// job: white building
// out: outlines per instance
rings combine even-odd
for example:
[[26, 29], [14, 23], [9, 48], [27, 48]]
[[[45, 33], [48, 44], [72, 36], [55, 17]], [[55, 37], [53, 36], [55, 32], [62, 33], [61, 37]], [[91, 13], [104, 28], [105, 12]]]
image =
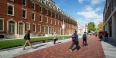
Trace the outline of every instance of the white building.
[[82, 33], [87, 32], [87, 25], [85, 24], [78, 24], [78, 34], [84, 34]]

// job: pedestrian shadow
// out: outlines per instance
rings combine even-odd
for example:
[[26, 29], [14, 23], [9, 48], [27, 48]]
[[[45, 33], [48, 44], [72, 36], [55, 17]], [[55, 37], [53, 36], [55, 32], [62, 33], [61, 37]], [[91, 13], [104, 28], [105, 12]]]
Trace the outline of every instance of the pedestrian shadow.
[[82, 48], [79, 46], [76, 48], [75, 46], [72, 50], [72, 51], [75, 50], [80, 50]]
[[57, 42], [56, 44], [63, 43], [61, 42]]
[[37, 48], [47, 45], [48, 44], [43, 44], [41, 45], [34, 47]]
[[115, 47], [116, 47], [116, 39], [108, 38], [108, 42], [106, 42], [104, 39], [104, 43], [105, 42], [109, 44], [110, 44]]

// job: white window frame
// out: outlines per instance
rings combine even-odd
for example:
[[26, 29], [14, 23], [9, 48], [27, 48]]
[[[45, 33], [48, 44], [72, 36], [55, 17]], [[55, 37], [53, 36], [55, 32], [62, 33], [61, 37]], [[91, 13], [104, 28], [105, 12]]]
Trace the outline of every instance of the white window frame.
[[23, 5], [23, 0], [22, 1], [22, 5], [25, 6], [27, 5], [27, 0], [25, 0], [25, 5]]
[[33, 29], [33, 32], [37, 32], [36, 31], [36, 24], [33, 23], [33, 27], [35, 24], [35, 31]]
[[[10, 32], [8, 29], [9, 33], [14, 34], [15, 34], [15, 22], [13, 25], [12, 23], [8, 23], [9, 25], [8, 24], [9, 27], [7, 28], [11, 28]], [[13, 26], [14, 25], [14, 31], [12, 30], [13, 28], [12, 29]], [[11, 26], [12, 27], [9, 26], [10, 24]], [[14, 22], [14, 21], [13, 20], [13, 22]]]
[[42, 33], [45, 33], [45, 26], [44, 24], [42, 27], [44, 30], [42, 30]]
[[35, 5], [37, 4], [33, 3], [31, 4], [34, 5], [34, 8], [31, 9], [35, 10]]
[[35, 21], [35, 12], [32, 12], [32, 17], [34, 13], [34, 19], [31, 19]]
[[46, 15], [48, 15], [48, 10], [46, 8]]
[[58, 22], [58, 27], [59, 25], [59, 20]]
[[45, 28], [45, 33], [48, 34], [48, 25], [46, 25]]
[[41, 24], [38, 24], [39, 27], [40, 25], [40, 32], [38, 29], [39, 34], [41, 31]]
[[[42, 21], [42, 16], [41, 14], [39, 17], [40, 20], [41, 18], [41, 21], [39, 20], [41, 23]], [[41, 16], [41, 17], [40, 19], [40, 16]]]
[[1, 21], [2, 19], [3, 23], [3, 30], [0, 30], [0, 32], [3, 32], [4, 30], [4, 18], [0, 18]]
[[59, 13], [58, 15], [58, 20], [59, 18]]
[[40, 13], [42, 13], [42, 7], [40, 5]]
[[52, 18], [50, 18], [50, 24], [52, 24]]
[[48, 17], [46, 15], [47, 22], [45, 23], [48, 23]]
[[54, 14], [55, 16], [56, 19], [56, 13]]
[[55, 26], [56, 24], [56, 19], [55, 21]]
[[[22, 9], [22, 18], [26, 19], [27, 17], [27, 10], [23, 8]], [[23, 10], [25, 10], [25, 17], [23, 17]]]
[[[26, 31], [30, 30], [30, 25], [30, 23], [26, 22], [25, 26], [26, 24], [26, 30]], [[27, 28], [27, 26], [28, 23], [28, 27]], [[29, 28], [29, 29], [27, 29], [28, 28]]]
[[49, 16], [52, 16], [52, 11], [51, 13], [50, 11], [51, 15]]
[[[13, 16], [14, 16], [14, 5], [9, 3], [7, 3], [7, 15]], [[13, 7], [13, 11], [12, 9], [13, 12], [12, 15], [10, 14], [8, 14], [8, 6], [12, 6]]]

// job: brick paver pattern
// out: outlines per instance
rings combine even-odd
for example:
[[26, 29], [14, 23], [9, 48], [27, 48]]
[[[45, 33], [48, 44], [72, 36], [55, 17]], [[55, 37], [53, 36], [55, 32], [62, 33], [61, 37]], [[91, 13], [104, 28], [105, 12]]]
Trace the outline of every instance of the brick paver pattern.
[[[80, 47], [80, 51], [77, 51], [75, 48], [72, 53], [71, 51], [70, 53], [69, 48], [71, 44], [73, 42], [71, 41], [65, 43], [59, 44], [54, 46], [39, 50], [25, 54], [15, 57], [16, 58], [105, 58], [104, 52], [103, 51], [102, 46], [98, 38], [93, 36], [89, 36], [88, 39], [88, 46], [86, 46], [82, 47], [82, 39], [79, 39], [79, 44], [81, 48]], [[77, 46], [72, 47], [74, 48]]]

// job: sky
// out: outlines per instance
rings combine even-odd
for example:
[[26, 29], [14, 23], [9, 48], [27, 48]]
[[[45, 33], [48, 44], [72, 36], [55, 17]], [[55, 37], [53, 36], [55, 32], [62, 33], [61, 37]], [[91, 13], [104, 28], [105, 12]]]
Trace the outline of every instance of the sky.
[[98, 26], [99, 22], [103, 22], [103, 13], [105, 2], [107, 0], [53, 0], [58, 7], [64, 12], [68, 14], [72, 17], [77, 20], [78, 24], [88, 24], [90, 22], [94, 22], [96, 26], [97, 24]]

